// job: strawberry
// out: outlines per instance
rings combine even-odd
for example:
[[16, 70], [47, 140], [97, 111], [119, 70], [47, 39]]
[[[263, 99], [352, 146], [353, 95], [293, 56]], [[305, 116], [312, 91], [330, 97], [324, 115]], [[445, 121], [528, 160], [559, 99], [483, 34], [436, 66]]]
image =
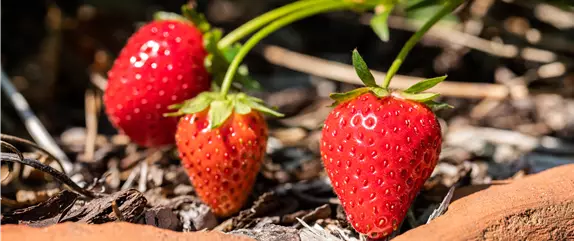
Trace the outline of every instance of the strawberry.
[[168, 111], [168, 106], [189, 99], [210, 88], [210, 77], [204, 66], [204, 60], [207, 54], [203, 46], [202, 32], [189, 21], [171, 19], [173, 20], [155, 20], [143, 26], [131, 36], [117, 58], [108, 74], [108, 85], [105, 91], [104, 98], [106, 112], [113, 125], [131, 138], [135, 142], [146, 147], [154, 147], [173, 144], [178, 118], [161, 116]]
[[425, 80], [403, 91], [390, 91], [386, 88], [377, 86], [371, 73], [356, 49], [353, 53], [353, 63], [358, 74], [366, 86], [343, 94], [332, 94], [336, 106], [326, 119], [322, 130], [321, 153], [323, 162], [329, 177], [347, 215], [347, 219], [355, 230], [372, 238], [382, 238], [397, 229], [418, 192], [435, 167], [441, 150], [441, 129], [436, 117], [430, 107], [446, 107], [431, 101], [438, 94], [428, 93], [419, 93], [443, 81], [444, 77]]
[[265, 154], [268, 129], [260, 111], [280, 116], [281, 115], [261, 105], [261, 100], [240, 93], [222, 97], [219, 93], [205, 92], [195, 98], [174, 107], [180, 110], [173, 115], [185, 115], [179, 121], [175, 138], [178, 150], [183, 166], [186, 170], [198, 195], [212, 210], [217, 216], [224, 217], [239, 211], [247, 199], [251, 191]]

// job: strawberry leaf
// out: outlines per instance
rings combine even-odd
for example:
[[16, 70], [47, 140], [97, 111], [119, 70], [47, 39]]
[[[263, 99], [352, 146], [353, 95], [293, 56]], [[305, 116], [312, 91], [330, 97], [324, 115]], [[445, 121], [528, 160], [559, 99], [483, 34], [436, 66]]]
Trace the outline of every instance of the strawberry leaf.
[[240, 101], [241, 101], [253, 109], [257, 110], [263, 113], [277, 117], [282, 117], [285, 115], [283, 114], [278, 112], [264, 105], [260, 102], [259, 103], [259, 99], [252, 97], [248, 97], [246, 98], [241, 98]]
[[236, 43], [222, 50], [222, 53], [226, 60], [230, 63], [234, 58], [239, 51], [241, 49], [242, 45], [238, 43]]
[[190, 114], [200, 112], [204, 110], [209, 106], [211, 102], [217, 98], [216, 93], [208, 92], [204, 92], [191, 99], [185, 101], [181, 103], [172, 105], [167, 108], [172, 110], [177, 109], [179, 110], [177, 112], [167, 113], [163, 116], [178, 116], [186, 114]]
[[253, 109], [255, 109], [263, 113], [277, 117], [284, 117], [284, 114], [283, 114], [272, 109], [261, 104], [257, 103], [251, 103]]
[[424, 80], [413, 85], [407, 89], [402, 92], [413, 94], [416, 94], [422, 92], [431, 88], [443, 81], [448, 77], [445, 74], [444, 76], [438, 77], [433, 78]]
[[190, 21], [183, 16], [179, 14], [171, 12], [160, 11], [153, 13], [153, 19], [156, 20], [176, 20], [185, 22], [189, 23]]
[[235, 103], [235, 112], [239, 114], [246, 114], [250, 113], [252, 109], [251, 108], [246, 102], [245, 100], [236, 100]]
[[[251, 101], [258, 103], [263, 103], [265, 102], [261, 99], [243, 94], [246, 97], [241, 97], [243, 98], [247, 98]], [[240, 95], [242, 94], [241, 92]]]
[[376, 95], [376, 96], [380, 97], [384, 97], [389, 95], [390, 94], [388, 90], [380, 87], [371, 87], [368, 89]]
[[383, 10], [371, 18], [370, 25], [373, 30], [383, 42], [387, 42], [389, 39], [389, 28], [387, 22], [389, 16], [392, 11], [393, 7], [391, 6], [382, 6]]
[[216, 100], [212, 102], [211, 102], [209, 111], [208, 112], [208, 116], [209, 124], [208, 128], [213, 129], [218, 127], [222, 125], [232, 113], [233, 111], [233, 105], [232, 101], [228, 100]]
[[333, 107], [338, 105], [342, 103], [355, 98], [361, 95], [370, 91], [372, 90], [368, 87], [361, 87], [363, 88], [359, 88], [343, 93], [334, 93], [330, 94], [330, 98], [334, 100], [336, 101], [329, 107]]
[[189, 21], [193, 22], [196, 27], [203, 33], [205, 33], [211, 30], [211, 26], [203, 14], [199, 13], [193, 8], [188, 4], [181, 6], [181, 10], [182, 12], [184, 17], [188, 19]]
[[419, 10], [424, 8], [436, 6], [441, 4], [441, 1], [439, 0], [424, 0], [420, 1], [412, 1], [408, 4], [407, 5], [405, 10], [406, 12]]
[[436, 93], [420, 93], [414, 94], [403, 92], [399, 93], [406, 99], [413, 100], [419, 102], [423, 102], [430, 101], [440, 95]]
[[[406, 16], [409, 21], [420, 22], [425, 22], [429, 20], [442, 6], [447, 1], [441, 0], [410, 0], [406, 1], [405, 8]], [[439, 22], [439, 23], [452, 25], [461, 22], [455, 14], [451, 13], [444, 16]]]
[[354, 49], [352, 55], [352, 59], [353, 65], [357, 74], [363, 83], [368, 87], [373, 87], [377, 86], [377, 85], [373, 76], [364, 60], [356, 49]]
[[259, 82], [249, 76], [249, 71], [247, 65], [243, 64], [239, 66], [239, 67], [236, 74], [238, 77], [238, 81], [241, 85], [243, 87], [249, 90], [261, 90], [261, 86]]
[[203, 92], [194, 98], [185, 101], [181, 103], [169, 106], [169, 109], [179, 109], [175, 112], [163, 114], [166, 116], [177, 116], [195, 113], [203, 111], [209, 107], [208, 115], [209, 123], [209, 128], [216, 128], [222, 125], [234, 111], [238, 114], [247, 114], [254, 110], [270, 115], [278, 117], [282, 117], [285, 115], [265, 106], [263, 100], [249, 96], [244, 93], [229, 94], [224, 96], [217, 92]]
[[432, 101], [427, 101], [423, 103], [430, 107], [433, 111], [437, 111], [443, 109], [450, 108], [454, 108], [454, 107], [446, 103], [442, 103], [433, 101], [431, 100]]
[[[204, 61], [204, 65], [212, 77], [212, 81], [221, 86], [229, 65], [241, 47], [241, 44], [236, 44], [223, 49], [219, 49], [216, 44], [222, 39], [222, 31], [218, 29], [214, 29], [204, 34], [204, 46], [208, 53]], [[249, 72], [246, 65], [241, 65], [238, 70], [235, 79], [233, 87], [237, 90], [243, 87], [250, 90], [260, 90], [261, 88], [260, 84], [249, 76]]]

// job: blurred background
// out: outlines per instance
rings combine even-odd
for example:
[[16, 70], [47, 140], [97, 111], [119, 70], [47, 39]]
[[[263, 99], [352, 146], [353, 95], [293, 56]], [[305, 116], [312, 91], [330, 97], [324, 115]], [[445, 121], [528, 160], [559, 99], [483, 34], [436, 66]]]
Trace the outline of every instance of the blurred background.
[[[442, 94], [441, 100], [456, 107], [438, 112], [445, 137], [441, 160], [416, 205], [415, 218], [422, 222], [442, 199], [449, 187], [488, 183], [499, 179], [518, 178], [556, 166], [574, 162], [574, 12], [572, 7], [528, 0], [472, 0], [431, 30], [412, 51], [393, 82], [397, 84], [417, 78], [428, 78], [448, 74], [447, 82], [440, 84], [435, 91]], [[113, 191], [125, 183], [137, 162], [149, 157], [150, 152], [130, 146], [129, 142], [117, 136], [101, 109], [101, 89], [105, 84], [107, 71], [130, 35], [157, 11], [179, 12], [184, 0], [86, 0], [26, 1], [4, 0], [2, 4], [2, 68], [18, 90], [23, 94], [41, 121], [73, 160], [87, 167], [77, 180], [88, 183], [119, 166], [117, 179], [106, 184]], [[352, 49], [358, 48], [372, 70], [385, 72], [406, 41], [421, 23], [416, 21], [429, 17], [435, 9], [429, 8], [406, 15], [396, 11], [389, 20], [390, 40], [383, 43], [368, 26], [370, 14], [341, 12], [319, 15], [297, 22], [274, 33], [255, 48], [246, 59], [251, 75], [262, 84], [264, 90], [254, 93], [287, 114], [286, 118], [269, 120], [272, 128], [268, 151], [269, 155], [255, 191], [261, 193], [285, 183], [317, 179], [324, 176], [318, 152], [318, 143], [321, 124], [330, 110], [328, 93], [356, 88], [349, 76]], [[205, 13], [211, 23], [227, 32], [261, 13], [291, 2], [286, 0], [197, 0], [198, 10]], [[144, 191], [187, 182], [172, 155], [165, 162], [157, 161], [156, 173], [144, 178]], [[10, 102], [2, 95], [1, 132], [29, 139], [30, 135]], [[86, 133], [95, 128], [98, 135], [91, 147], [96, 154], [87, 160], [83, 158], [88, 138]], [[315, 208], [321, 203], [301, 198], [299, 208]], [[328, 188], [312, 194], [333, 197]], [[179, 178], [169, 176], [171, 172], [179, 173]]]
[[[533, 105], [561, 105], [550, 100], [534, 101], [541, 94], [554, 94], [554, 99], [571, 97], [574, 93], [574, 81], [571, 70], [574, 28], [573, 12], [536, 1], [472, 0], [454, 16], [442, 22], [455, 23], [432, 32], [413, 50], [399, 74], [420, 77], [432, 77], [448, 73], [451, 82], [493, 83], [521, 88], [519, 98], [529, 95], [517, 106], [508, 98], [498, 107], [474, 120], [481, 124], [502, 128], [519, 128], [533, 134], [554, 134], [564, 138], [571, 138], [572, 114], [567, 114], [569, 108], [559, 108], [563, 113], [552, 119], [553, 114], [542, 114]], [[8, 1], [2, 3], [2, 67], [25, 96], [49, 130], [56, 134], [72, 126], [84, 125], [84, 92], [93, 86], [94, 73], [104, 78], [114, 59], [132, 33], [142, 24], [151, 19], [153, 13], [160, 10], [178, 12], [184, 0], [150, 1], [67, 0], [63, 1]], [[379, 40], [367, 24], [369, 16], [343, 12], [315, 16], [285, 27], [265, 40], [247, 59], [252, 75], [270, 92], [292, 88], [312, 88], [324, 79], [270, 64], [261, 53], [263, 45], [276, 45], [301, 53], [343, 63], [350, 63], [350, 52], [355, 46], [359, 49], [372, 69], [385, 71], [417, 25], [407, 23], [407, 17], [411, 20], [428, 17], [434, 9], [430, 8], [413, 13], [415, 16], [400, 16], [399, 12], [389, 20], [392, 38], [386, 44]], [[198, 0], [198, 7], [216, 27], [229, 30], [264, 12], [290, 2], [286, 0]], [[24, 129], [7, 102], [3, 102], [3, 132], [25, 135]], [[469, 114], [471, 109], [462, 106], [479, 104], [480, 99], [461, 98], [450, 102], [460, 108], [449, 111], [448, 116]], [[106, 120], [102, 117], [102, 131], [108, 131]], [[345, 88], [336, 82], [328, 81], [335, 88]], [[546, 123], [541, 116], [557, 123]]]

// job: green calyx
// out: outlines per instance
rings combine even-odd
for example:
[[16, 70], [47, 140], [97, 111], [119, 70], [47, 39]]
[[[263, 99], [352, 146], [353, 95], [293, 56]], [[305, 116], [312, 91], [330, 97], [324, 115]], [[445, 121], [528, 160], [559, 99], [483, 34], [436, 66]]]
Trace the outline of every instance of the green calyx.
[[445, 108], [453, 108], [449, 105], [444, 103], [435, 102], [434, 99], [440, 95], [436, 93], [423, 92], [435, 86], [446, 79], [446, 76], [438, 77], [424, 80], [415, 84], [404, 90], [395, 90], [391, 91], [388, 87], [377, 85], [375, 79], [364, 60], [356, 49], [352, 52], [352, 59], [353, 65], [357, 74], [365, 86], [343, 93], [334, 93], [329, 96], [335, 101], [331, 106], [336, 106], [347, 101], [357, 98], [357, 97], [366, 93], [371, 93], [380, 98], [391, 96], [397, 97], [414, 101], [420, 102], [425, 104], [435, 111]]
[[196, 113], [204, 111], [208, 108], [208, 118], [209, 124], [208, 128], [212, 129], [217, 128], [223, 124], [233, 112], [244, 115], [249, 113], [254, 110], [276, 117], [283, 117], [284, 115], [264, 105], [263, 100], [249, 96], [243, 93], [236, 93], [223, 96], [219, 93], [215, 92], [203, 92], [193, 98], [178, 104], [170, 105], [169, 109], [178, 111], [164, 114], [164, 116], [178, 116]]

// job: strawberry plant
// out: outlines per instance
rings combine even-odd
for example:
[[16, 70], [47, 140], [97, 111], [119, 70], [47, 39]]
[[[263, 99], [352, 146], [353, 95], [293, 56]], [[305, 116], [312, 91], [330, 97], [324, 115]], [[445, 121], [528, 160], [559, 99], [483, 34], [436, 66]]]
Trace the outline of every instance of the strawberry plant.
[[[186, 6], [182, 8], [183, 15], [161, 12], [156, 15], [156, 20], [139, 29], [129, 40], [109, 73], [109, 84], [104, 98], [108, 115], [115, 126], [140, 145], [155, 147], [175, 143], [183, 163], [200, 197], [220, 216], [227, 216], [236, 212], [242, 207], [250, 192], [264, 155], [267, 135], [267, 126], [260, 114], [282, 115], [269, 108], [260, 100], [242, 93], [228, 93], [241, 87], [258, 88], [257, 83], [250, 79], [241, 61], [258, 42], [275, 31], [293, 22], [321, 13], [348, 9], [362, 11], [378, 8], [371, 24], [376, 33], [384, 40], [388, 39], [386, 19], [395, 5], [405, 4], [398, 1], [367, 0], [363, 1], [335, 0], [301, 0], [270, 11], [250, 21], [223, 37], [220, 30], [212, 28], [202, 15]], [[411, 107], [418, 110], [430, 127], [436, 124], [418, 101], [435, 107], [440, 105], [429, 101], [435, 96], [420, 92], [431, 82], [425, 82], [418, 87], [401, 92], [400, 98], [387, 89], [388, 82], [400, 64], [394, 63], [384, 87], [376, 87], [368, 77], [365, 64], [359, 72], [367, 87], [344, 94], [333, 95], [339, 104], [360, 97], [373, 99], [365, 106], [374, 105], [380, 99], [388, 98], [386, 111], [401, 106]], [[431, 155], [430, 164], [420, 178], [416, 180], [418, 185], [433, 164]], [[240, 39], [255, 32], [244, 44], [237, 43]], [[402, 113], [393, 123], [406, 119], [408, 114]], [[340, 140], [324, 138], [324, 144]], [[432, 140], [432, 145], [440, 144], [440, 140]], [[162, 115], [169, 109], [176, 111]], [[414, 45], [417, 39], [406, 44]], [[412, 137], [415, 144], [421, 141]], [[415, 151], [405, 147], [404, 151]], [[420, 153], [430, 153], [421, 149]], [[440, 17], [430, 20], [436, 22]], [[368, 230], [357, 228], [360, 232]], [[441, 11], [443, 15], [449, 12]]]
[[392, 90], [388, 88], [391, 80], [410, 50], [429, 28], [460, 4], [460, 0], [447, 3], [418, 31], [409, 39], [390, 68], [382, 84], [378, 85], [358, 51], [354, 49], [352, 61], [357, 74], [366, 86], [344, 93], [337, 93], [330, 95], [334, 102], [334, 108], [325, 121], [323, 129], [320, 148], [323, 162], [334, 189], [340, 199], [348, 220], [355, 230], [372, 238], [385, 238], [399, 227], [416, 195], [430, 176], [438, 160], [442, 144], [441, 129], [433, 110], [449, 106], [432, 101], [438, 94], [424, 92], [444, 80], [446, 76], [424, 80], [405, 90]]
[[[110, 74], [110, 87], [106, 92], [106, 104], [111, 121], [139, 144], [153, 147], [172, 143], [173, 135], [184, 165], [200, 197], [220, 216], [230, 215], [240, 209], [250, 191], [262, 160], [266, 143], [267, 125], [260, 116], [260, 112], [280, 116], [282, 115], [264, 106], [261, 100], [239, 93], [228, 94], [235, 79], [243, 86], [256, 88], [257, 84], [249, 79], [247, 72], [241, 61], [258, 42], [275, 31], [295, 21], [317, 14], [345, 9], [364, 10], [371, 9], [387, 1], [303, 0], [275, 9], [248, 22], [222, 38], [222, 32], [212, 28], [202, 15], [185, 6], [182, 8], [184, 15], [160, 12], [157, 16], [157, 21], [139, 30], [126, 45]], [[156, 42], [162, 51], [145, 48], [141, 43]], [[257, 30], [243, 46], [235, 42]], [[167, 106], [178, 111], [158, 117]], [[142, 56], [154, 56], [157, 60], [139, 61]], [[157, 26], [168, 26], [160, 33], [154, 32]], [[213, 82], [214, 92], [208, 92], [209, 79]], [[159, 69], [156, 62], [161, 62], [167, 69]], [[156, 58], [153, 51], [165, 53]], [[179, 28], [182, 33], [174, 32], [175, 25]], [[184, 115], [176, 127], [177, 117]], [[184, 33], [189, 33], [190, 37], [182, 39]], [[193, 39], [181, 45], [180, 41]], [[165, 55], [166, 50], [170, 52], [169, 57]], [[200, 60], [204, 60], [204, 65], [200, 65]], [[203, 45], [198, 44], [201, 37]], [[214, 91], [220, 88], [220, 93]]]
[[[257, 33], [257, 37], [250, 39], [254, 45], [267, 35], [284, 26], [298, 20], [321, 13], [342, 10], [364, 11], [376, 8], [379, 10], [371, 23], [374, 30], [384, 40], [388, 38], [388, 28], [385, 21], [394, 5], [400, 4], [405, 8], [410, 7], [405, 3], [394, 0], [366, 0], [362, 1], [340, 0], [301, 0], [270, 11], [255, 18], [231, 32], [224, 37], [220, 30], [212, 28], [203, 15], [196, 12], [186, 4], [182, 8], [183, 16], [175, 13], [157, 12], [155, 20], [145, 25], [132, 35], [118, 56], [108, 74], [108, 86], [105, 91], [104, 100], [106, 112], [112, 124], [119, 130], [130, 137], [134, 142], [147, 147], [157, 147], [173, 144], [177, 118], [161, 116], [167, 111], [167, 106], [192, 98], [214, 86], [221, 87], [226, 73], [232, 73], [231, 78], [237, 78], [234, 87], [255, 89], [259, 88], [259, 83], [249, 78], [247, 67], [231, 61], [241, 61], [244, 56], [234, 58], [242, 48], [238, 41], [265, 26], [270, 27]], [[245, 54], [254, 46], [249, 46], [240, 54]], [[228, 67], [235, 68], [228, 72]]]

